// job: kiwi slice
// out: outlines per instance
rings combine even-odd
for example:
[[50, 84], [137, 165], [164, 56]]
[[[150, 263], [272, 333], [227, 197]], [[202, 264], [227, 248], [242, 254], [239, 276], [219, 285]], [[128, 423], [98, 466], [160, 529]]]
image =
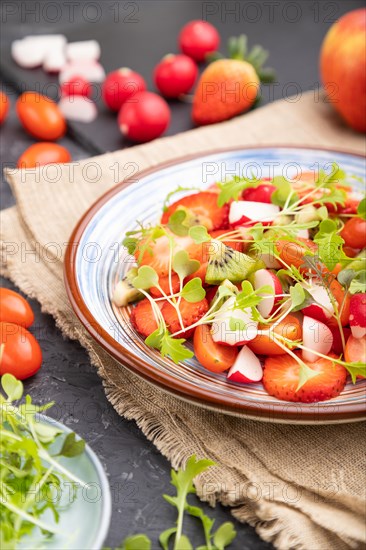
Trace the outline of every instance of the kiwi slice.
[[132, 284], [132, 280], [138, 275], [138, 270], [135, 266], [127, 272], [126, 276], [121, 279], [117, 284], [115, 288], [113, 293], [112, 300], [115, 305], [119, 307], [124, 307], [129, 303], [140, 299], [144, 297], [142, 293], [137, 290]]
[[220, 241], [213, 239], [211, 242], [208, 264], [205, 280], [206, 284], [219, 284], [227, 279], [232, 283], [236, 283], [241, 282], [249, 276], [253, 272], [262, 267], [262, 262], [257, 261], [243, 253], [237, 251], [225, 245]]

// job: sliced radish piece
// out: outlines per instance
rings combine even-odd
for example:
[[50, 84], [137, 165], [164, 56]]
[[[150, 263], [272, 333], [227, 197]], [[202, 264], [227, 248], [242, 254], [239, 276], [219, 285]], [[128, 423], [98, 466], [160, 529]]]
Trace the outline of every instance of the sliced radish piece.
[[46, 35], [29, 35], [25, 36], [23, 40], [26, 40], [33, 43], [36, 43], [43, 48], [46, 54], [50, 49], [56, 48], [65, 47], [67, 43], [67, 40], [65, 36], [61, 34], [50, 34]]
[[363, 338], [366, 333], [366, 293], [360, 293], [352, 295], [350, 302], [350, 311], [349, 322], [353, 336], [358, 339]]
[[[211, 329], [211, 334], [214, 341], [224, 345], [235, 346], [242, 345], [255, 338], [257, 334], [257, 329], [258, 323], [253, 318], [250, 308], [243, 310], [234, 307], [235, 303], [235, 297], [231, 297], [224, 303], [216, 314]], [[230, 328], [230, 320], [232, 317], [234, 321], [238, 320], [238, 324], [243, 322], [243, 328], [238, 327], [234, 330]]]
[[314, 303], [302, 309], [303, 314], [318, 320], [322, 322], [325, 322], [333, 316], [334, 310], [332, 303], [327, 290], [320, 281], [315, 279], [311, 281], [310, 288], [306, 283], [301, 285], [310, 293], [314, 300]]
[[269, 225], [280, 211], [279, 207], [275, 205], [267, 203], [262, 203], [251, 201], [233, 201], [230, 206], [229, 219], [229, 223], [232, 225], [252, 225], [258, 222], [262, 222], [265, 225]]
[[315, 319], [304, 315], [302, 328], [303, 336], [303, 345], [313, 351], [302, 350], [302, 357], [304, 361], [315, 362], [320, 357], [314, 352], [317, 352], [326, 355], [330, 352], [333, 342], [333, 336], [329, 327], [323, 323]]
[[87, 123], [92, 121], [96, 118], [97, 114], [97, 109], [95, 103], [89, 99], [83, 96], [78, 96], [66, 96], [62, 97], [58, 104], [59, 109], [63, 114], [67, 120], [78, 121]]
[[79, 61], [75, 61], [73, 62], [68, 62], [64, 67], [60, 73], [59, 77], [59, 81], [61, 85], [72, 80], [73, 78], [77, 77], [81, 77], [91, 82], [102, 82], [105, 78], [105, 72], [102, 66], [98, 62], [92, 61], [87, 61], [83, 62]]
[[260, 269], [255, 272], [254, 277], [254, 289], [257, 290], [263, 286], [270, 286], [273, 290], [273, 294], [271, 295], [262, 294], [263, 297], [261, 302], [258, 304], [257, 308], [261, 315], [265, 318], [269, 317], [273, 311], [276, 305], [282, 298], [282, 296], [275, 296], [278, 295], [282, 295], [283, 291], [281, 283], [277, 276], [270, 271], [265, 269]]
[[52, 50], [46, 54], [43, 64], [43, 68], [46, 72], [51, 73], [59, 73], [63, 69], [66, 64], [66, 58], [63, 49], [58, 49]]
[[99, 43], [95, 40], [89, 40], [85, 41], [73, 42], [66, 45], [66, 56], [69, 61], [97, 61], [100, 57], [101, 52]]
[[297, 232], [297, 237], [299, 237], [305, 239], [309, 239], [309, 233], [308, 229], [302, 229]]
[[259, 359], [247, 346], [244, 346], [239, 353], [234, 363], [228, 372], [227, 377], [229, 381], [240, 383], [252, 383], [259, 382], [263, 376], [263, 369]]
[[21, 40], [16, 40], [12, 43], [11, 48], [11, 54], [13, 59], [20, 67], [25, 68], [35, 68], [41, 66], [43, 62], [45, 53], [43, 47], [38, 43], [30, 42], [25, 39]]

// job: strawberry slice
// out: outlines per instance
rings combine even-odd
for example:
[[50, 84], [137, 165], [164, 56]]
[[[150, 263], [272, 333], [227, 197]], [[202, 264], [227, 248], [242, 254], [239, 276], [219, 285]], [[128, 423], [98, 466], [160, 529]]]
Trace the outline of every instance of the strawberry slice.
[[[147, 337], [158, 328], [150, 301], [146, 298], [141, 301], [133, 308], [130, 319], [133, 326], [143, 337]], [[161, 310], [162, 307], [162, 303], [158, 301], [158, 305]]]
[[328, 359], [319, 358], [316, 362], [311, 363], [310, 368], [320, 373], [318, 375], [311, 378], [297, 391], [296, 390], [299, 383], [299, 377], [300, 367], [297, 361], [289, 355], [284, 354], [276, 357], [270, 357], [266, 358], [264, 366], [263, 384], [266, 390], [269, 394], [282, 400], [288, 401], [309, 403], [327, 400], [339, 395], [345, 386], [347, 374], [346, 368], [331, 361], [332, 356]]
[[[190, 303], [183, 299], [181, 300], [179, 308], [182, 318], [184, 327], [188, 327], [195, 323], [205, 315], [209, 308], [206, 298], [196, 303]], [[167, 302], [165, 302], [162, 308], [162, 313], [169, 330], [172, 334], [181, 330], [177, 312], [173, 306]], [[193, 333], [194, 329], [190, 329], [177, 336], [179, 338], [189, 338]]]
[[[169, 276], [159, 277], [159, 285], [166, 295], [171, 295]], [[171, 280], [173, 294], [179, 292], [180, 288], [180, 281], [178, 276], [176, 273], [172, 273]], [[163, 297], [161, 291], [156, 287], [152, 287], [150, 290], [150, 294], [155, 298]]]
[[[134, 254], [139, 266], [148, 265], [155, 269], [160, 278], [169, 276], [170, 246], [168, 237], [164, 235], [149, 243], [141, 258], [140, 255], [146, 241], [142, 239]], [[172, 234], [174, 238], [174, 254], [180, 250], [186, 250], [191, 259], [202, 259], [203, 249], [202, 244], [195, 244], [194, 242], [189, 236], [185, 237], [179, 237]]]
[[204, 225], [207, 229], [212, 230], [227, 227], [228, 223], [228, 205], [224, 205], [223, 207], [219, 207], [217, 203], [217, 194], [212, 192], [200, 192], [182, 198], [172, 204], [168, 208], [163, 214], [161, 220], [161, 224], [167, 224], [171, 215], [181, 206], [187, 208], [196, 218], [197, 224]]

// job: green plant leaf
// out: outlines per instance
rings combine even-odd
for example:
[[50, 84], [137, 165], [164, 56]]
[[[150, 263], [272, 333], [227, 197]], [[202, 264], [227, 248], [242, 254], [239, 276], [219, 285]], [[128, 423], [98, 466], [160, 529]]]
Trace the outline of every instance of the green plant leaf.
[[206, 227], [201, 225], [196, 225], [189, 228], [189, 235], [196, 244], [201, 244], [207, 242], [208, 242], [213, 239], [212, 238], [208, 233]]
[[364, 219], [366, 219], [366, 197], [360, 201], [360, 202], [358, 206], [357, 211], [358, 216]]
[[125, 539], [122, 548], [122, 550], [151, 550], [151, 542], [150, 540], [146, 535], [142, 534], [138, 534], [129, 537]]
[[185, 339], [173, 338], [167, 331], [161, 341], [161, 346], [160, 350], [163, 357], [168, 356], [177, 364], [182, 361], [192, 358], [195, 355], [188, 348], [184, 346]]
[[347, 370], [351, 376], [352, 380], [352, 381], [355, 385], [358, 376], [364, 378], [366, 377], [366, 364], [362, 362], [354, 362], [352, 363], [345, 363], [344, 365]]
[[136, 289], [140, 289], [147, 290], [158, 285], [159, 283], [159, 278], [155, 270], [151, 267], [146, 265], [139, 268], [137, 276], [133, 278], [132, 283]]
[[298, 390], [309, 380], [314, 377], [320, 375], [319, 371], [315, 371], [305, 364], [303, 362], [300, 366], [299, 377], [299, 382], [296, 391], [300, 391]]
[[224, 550], [235, 538], [237, 533], [232, 522], [225, 522], [218, 528], [214, 535], [213, 541], [217, 549], [218, 550]]
[[337, 278], [340, 284], [343, 286], [347, 289], [348, 289], [350, 285], [356, 274], [356, 272], [352, 269], [343, 269], [338, 273]]
[[201, 301], [205, 297], [206, 293], [202, 286], [202, 281], [199, 277], [195, 277], [186, 283], [181, 292], [181, 296], [187, 301], [193, 303]]
[[76, 435], [73, 431], [66, 436], [61, 449], [58, 456], [73, 457], [78, 456], [84, 452], [85, 448], [85, 442], [82, 438], [76, 441]]
[[178, 208], [169, 218], [168, 225], [169, 229], [176, 235], [180, 236], [184, 236], [188, 235], [189, 227], [183, 224], [187, 217], [187, 211]]
[[361, 292], [359, 293], [365, 293], [366, 291], [366, 270], [362, 270], [362, 271], [357, 272], [354, 277], [350, 284], [349, 291], [353, 294]]
[[193, 547], [190, 541], [187, 536], [183, 535], [181, 535], [181, 537], [176, 541], [174, 546], [174, 550], [193, 550]]
[[23, 392], [23, 385], [21, 381], [16, 379], [12, 374], [6, 373], [1, 377], [1, 385], [3, 389], [7, 396], [9, 402], [15, 401], [21, 399]]
[[197, 271], [200, 267], [200, 263], [198, 260], [194, 260], [190, 259], [188, 254], [186, 250], [181, 250], [176, 252], [173, 258], [172, 265], [173, 269], [178, 275], [181, 280]]
[[177, 529], [176, 527], [172, 527], [172, 528], [167, 529], [160, 534], [159, 538], [159, 542], [163, 550], [169, 550], [169, 540], [172, 535], [176, 533]]
[[328, 269], [332, 270], [337, 263], [346, 258], [347, 258], [343, 251], [344, 240], [338, 234], [338, 229], [336, 224], [333, 220], [325, 219], [319, 224], [319, 230], [314, 237], [314, 241], [318, 246], [318, 255], [322, 263], [324, 263]]
[[227, 203], [231, 200], [238, 200], [243, 190], [249, 187], [257, 187], [261, 183], [261, 179], [253, 179], [243, 178], [238, 176], [234, 176], [231, 180], [223, 183], [219, 183], [218, 186], [220, 189], [220, 193], [218, 197], [218, 206], [222, 207], [223, 205]]

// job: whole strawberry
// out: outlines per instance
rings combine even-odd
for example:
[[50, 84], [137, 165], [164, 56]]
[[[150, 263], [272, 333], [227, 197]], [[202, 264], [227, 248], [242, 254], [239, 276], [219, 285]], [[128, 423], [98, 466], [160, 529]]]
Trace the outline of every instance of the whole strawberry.
[[246, 56], [246, 37], [242, 34], [239, 38], [230, 38], [229, 45], [230, 58], [224, 58], [215, 60], [205, 69], [200, 78], [194, 95], [192, 116], [194, 122], [198, 125], [210, 124], [227, 120], [248, 110], [254, 103], [259, 94], [260, 81], [267, 82], [272, 81], [274, 76], [272, 70], [261, 68], [269, 54], [259, 46], [255, 46], [251, 52]]

